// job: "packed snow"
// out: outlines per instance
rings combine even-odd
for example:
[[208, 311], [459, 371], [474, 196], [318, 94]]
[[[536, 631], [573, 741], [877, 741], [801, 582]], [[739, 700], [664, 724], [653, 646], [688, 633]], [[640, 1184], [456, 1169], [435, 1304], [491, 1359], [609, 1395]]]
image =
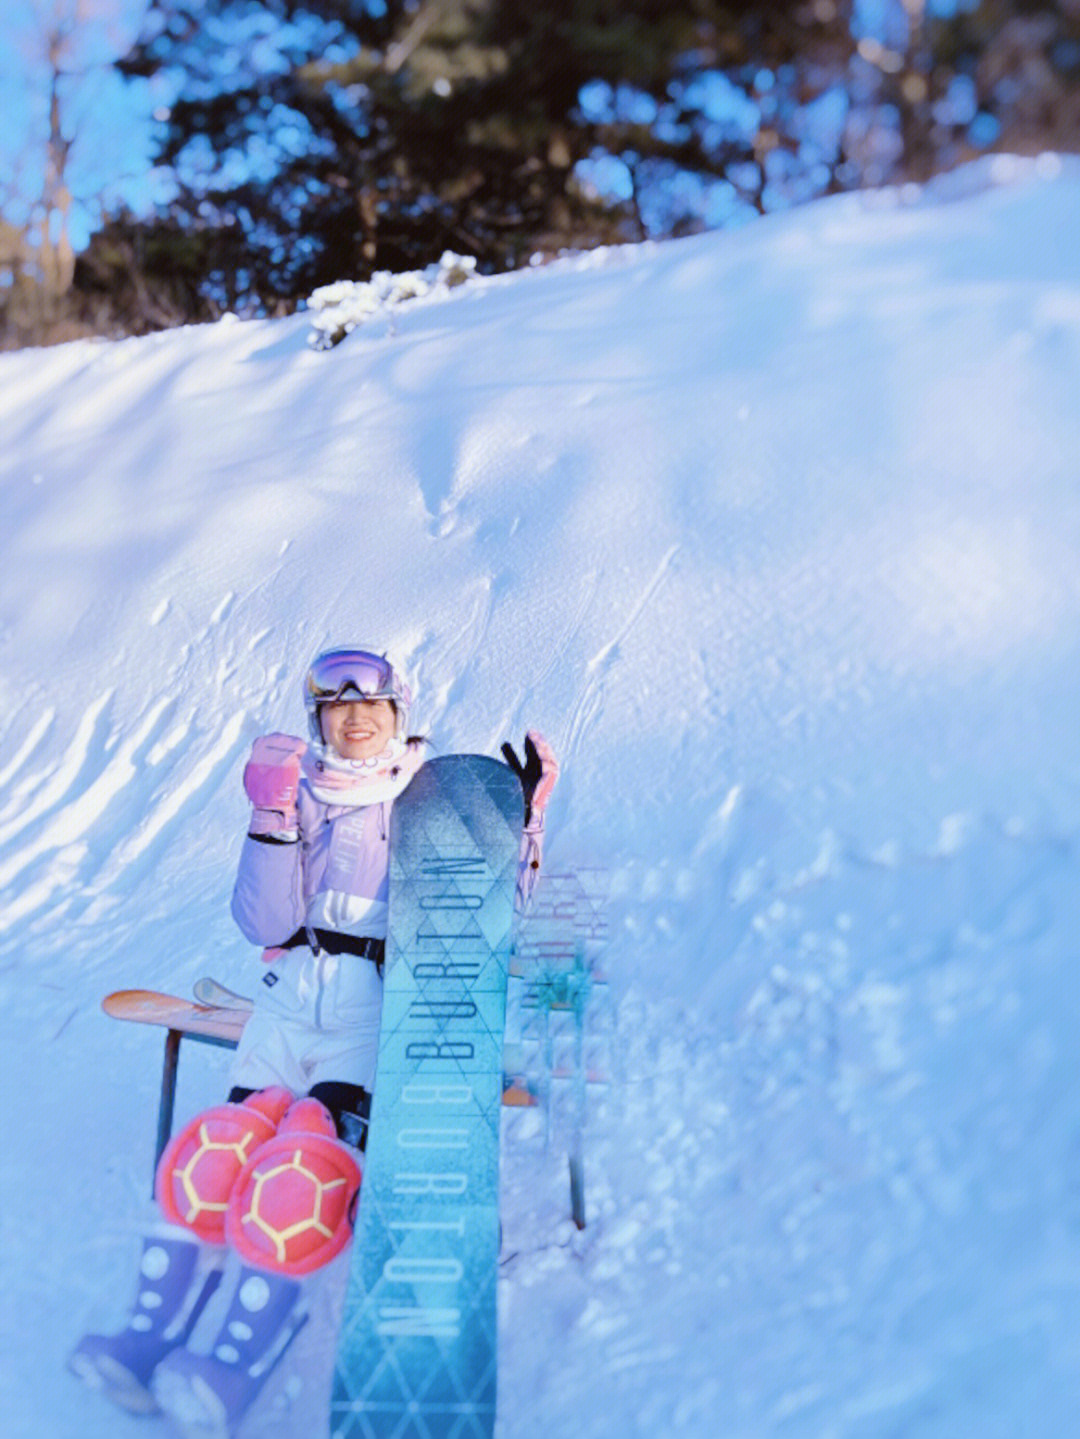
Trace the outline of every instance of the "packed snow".
[[[0, 849], [4, 1130], [0, 1407], [6, 1439], [125, 1439], [168, 1432], [117, 1412], [65, 1373], [65, 1356], [83, 1331], [120, 1322], [133, 1286], [137, 1236], [148, 1217], [161, 1034], [102, 1015], [104, 993], [137, 985], [186, 994], [202, 974], [250, 989], [259, 959], [233, 927], [227, 904], [247, 810], [239, 774], [255, 734], [304, 726], [298, 684], [308, 657], [328, 640], [385, 646], [415, 682], [414, 722], [442, 752], [487, 751], [538, 726], [560, 753], [564, 773], [549, 810], [548, 864], [608, 872], [609, 1083], [592, 1091], [586, 1140], [587, 1228], [572, 1226], [560, 1133], [545, 1150], [536, 1113], [506, 1114], [497, 1439], [1062, 1439], [1080, 1413], [1080, 1085], [1077, 1081], [1080, 785], [1080, 162], [989, 160], [924, 188], [834, 198], [727, 233], [589, 255], [376, 308], [332, 351], [311, 348], [311, 313], [0, 356], [4, 557], [0, 572]], [[325, 1434], [295, 1363], [252, 1416], [245, 1438]], [[189, 1045], [180, 1064], [179, 1113], [221, 1097], [229, 1056]]]

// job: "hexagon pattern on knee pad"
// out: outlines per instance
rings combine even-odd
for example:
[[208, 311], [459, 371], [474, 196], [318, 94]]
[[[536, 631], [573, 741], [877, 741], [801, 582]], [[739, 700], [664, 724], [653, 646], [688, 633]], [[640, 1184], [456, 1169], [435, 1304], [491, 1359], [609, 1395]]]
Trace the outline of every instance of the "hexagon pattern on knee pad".
[[276, 1087], [255, 1093], [239, 1104], [224, 1103], [196, 1115], [170, 1140], [157, 1166], [155, 1194], [166, 1218], [193, 1231], [200, 1239], [212, 1244], [224, 1244], [228, 1200], [246, 1163], [262, 1144], [272, 1137], [294, 1101], [288, 1090]]
[[283, 1274], [304, 1275], [322, 1267], [345, 1247], [352, 1235], [354, 1204], [362, 1179], [356, 1153], [337, 1139], [333, 1119], [321, 1102], [308, 1098], [295, 1103], [275, 1134], [254, 1153], [238, 1178], [229, 1201], [225, 1225], [227, 1240], [246, 1262]]

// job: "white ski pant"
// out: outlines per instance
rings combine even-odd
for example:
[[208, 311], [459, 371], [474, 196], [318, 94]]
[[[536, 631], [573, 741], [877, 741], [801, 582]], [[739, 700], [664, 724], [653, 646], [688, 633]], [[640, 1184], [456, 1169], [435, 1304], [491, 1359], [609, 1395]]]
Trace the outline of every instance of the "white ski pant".
[[317, 1083], [333, 1080], [358, 1085], [373, 1092], [382, 1002], [382, 981], [374, 961], [354, 955], [314, 954], [307, 946], [282, 953], [265, 967], [255, 997], [254, 1010], [242, 1034], [231, 1071], [231, 1084], [253, 1089], [281, 1084], [298, 1096], [306, 1093]]

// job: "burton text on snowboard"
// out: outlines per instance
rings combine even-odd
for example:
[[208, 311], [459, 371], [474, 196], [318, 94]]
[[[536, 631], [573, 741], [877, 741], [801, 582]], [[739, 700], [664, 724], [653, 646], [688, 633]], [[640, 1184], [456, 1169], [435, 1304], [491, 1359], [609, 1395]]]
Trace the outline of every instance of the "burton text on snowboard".
[[498, 1191], [502, 1056], [514, 893], [523, 809], [519, 781], [505, 764], [483, 756], [448, 756], [428, 761], [394, 804], [391, 822], [390, 912], [376, 1088], [333, 1386], [330, 1431], [338, 1439], [489, 1439], [494, 1425], [496, 1389], [496, 1283], [499, 1236]]

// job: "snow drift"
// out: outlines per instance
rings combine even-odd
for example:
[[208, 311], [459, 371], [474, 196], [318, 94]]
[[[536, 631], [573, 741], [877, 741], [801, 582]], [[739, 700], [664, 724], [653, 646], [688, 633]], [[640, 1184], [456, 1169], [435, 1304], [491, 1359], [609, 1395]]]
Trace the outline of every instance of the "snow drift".
[[[610, 1439], [615, 1436], [1010, 1439], [1068, 1433], [1080, 1403], [1080, 1096], [1075, 1075], [1080, 594], [1080, 253], [1080, 170], [1072, 160], [993, 161], [921, 190], [837, 198], [727, 234], [600, 254], [413, 300], [317, 354], [304, 315], [0, 356], [4, 562], [0, 572], [0, 848], [6, 1277], [0, 1343], [0, 1404], [11, 1439], [117, 1439], [149, 1431], [81, 1392], [62, 1364], [79, 1332], [121, 1314], [147, 1197], [159, 1050], [152, 1032], [113, 1025], [97, 1009], [105, 991], [133, 983], [184, 992], [206, 971], [242, 989], [258, 960], [231, 926], [227, 901], [246, 810], [238, 775], [255, 733], [303, 726], [297, 683], [309, 654], [329, 639], [384, 645], [415, 682], [415, 721], [441, 750], [490, 751], [534, 724], [552, 738], [565, 773], [550, 808], [549, 863], [609, 869], [615, 1073], [589, 1130], [589, 1228], [570, 1227], [559, 1156], [507, 1135], [499, 1439]], [[181, 1065], [181, 1108], [219, 1097], [226, 1059], [212, 1052]], [[296, 1420], [287, 1384], [259, 1423], [267, 1435]]]

